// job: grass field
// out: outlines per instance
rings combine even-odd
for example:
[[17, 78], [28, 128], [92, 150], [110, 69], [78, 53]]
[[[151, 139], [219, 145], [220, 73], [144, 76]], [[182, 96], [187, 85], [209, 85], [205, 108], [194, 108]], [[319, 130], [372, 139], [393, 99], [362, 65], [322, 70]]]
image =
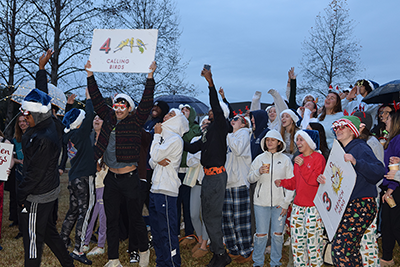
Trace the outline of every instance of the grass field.
[[[18, 232], [17, 227], [7, 227], [11, 223], [8, 221], [9, 209], [9, 193], [5, 191], [4, 196], [4, 207], [2, 229], [2, 238], [0, 242], [3, 249], [0, 253], [0, 266], [4, 266], [11, 267], [24, 265], [24, 253], [22, 239], [14, 239]], [[62, 188], [59, 203], [59, 218], [57, 224], [59, 231], [63, 220], [68, 209], [69, 201], [69, 194], [67, 188], [68, 178], [65, 173], [61, 178]], [[186, 247], [180, 246], [181, 252], [182, 266], [204, 266], [208, 263], [212, 256], [211, 252], [201, 259], [195, 259], [191, 257], [191, 250], [194, 245]], [[45, 244], [42, 259], [42, 266], [47, 266], [52, 267], [60, 265], [57, 259], [47, 246]], [[126, 252], [128, 245], [127, 240], [120, 242], [120, 260], [123, 266], [131, 266], [135, 267], [139, 265], [129, 263], [129, 256]], [[107, 253], [102, 255], [89, 257], [93, 262], [93, 266], [103, 266], [107, 261]], [[400, 266], [400, 254], [398, 245], [396, 245], [394, 258], [396, 265], [394, 266]], [[288, 247], [284, 247], [282, 260], [283, 266], [286, 266], [288, 261]], [[243, 264], [239, 264], [233, 261], [229, 266], [235, 267], [238, 266], [252, 266], [252, 262]], [[155, 266], [155, 253], [153, 248], [151, 252], [150, 266]], [[269, 266], [269, 254], [266, 257], [266, 264], [263, 266]], [[87, 266], [76, 261], [75, 262], [75, 266]], [[71, 239], [74, 240], [74, 230], [71, 235]], [[94, 244], [90, 244], [91, 248], [95, 245]]]

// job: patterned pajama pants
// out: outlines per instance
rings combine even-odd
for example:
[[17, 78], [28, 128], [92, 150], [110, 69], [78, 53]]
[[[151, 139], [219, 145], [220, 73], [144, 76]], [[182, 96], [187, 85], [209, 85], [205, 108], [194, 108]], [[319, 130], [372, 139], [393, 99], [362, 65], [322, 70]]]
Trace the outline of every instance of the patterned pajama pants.
[[362, 258], [360, 252], [360, 243], [364, 234], [374, 219], [376, 214], [376, 203], [375, 199], [371, 197], [372, 198], [358, 198], [349, 202], [344, 213], [335, 236], [332, 242], [332, 257], [334, 266], [362, 266]]
[[369, 227], [364, 234], [361, 241], [360, 246], [360, 251], [363, 263], [363, 266], [380, 266], [380, 264], [378, 254], [378, 245], [376, 235], [377, 225], [376, 223], [377, 219], [377, 215]]
[[322, 255], [321, 251], [323, 242], [323, 226], [321, 218], [315, 206], [313, 207], [304, 207], [293, 204], [290, 223], [291, 231], [291, 239], [293, 255], [294, 266], [316, 266], [318, 267], [323, 265]]
[[229, 188], [225, 190], [225, 196], [222, 215], [223, 217], [222, 229], [224, 234], [224, 238], [226, 246], [230, 253], [234, 255], [241, 255], [246, 258], [249, 257], [252, 251], [251, 219], [250, 214], [251, 213], [249, 191], [246, 185], [241, 187]]

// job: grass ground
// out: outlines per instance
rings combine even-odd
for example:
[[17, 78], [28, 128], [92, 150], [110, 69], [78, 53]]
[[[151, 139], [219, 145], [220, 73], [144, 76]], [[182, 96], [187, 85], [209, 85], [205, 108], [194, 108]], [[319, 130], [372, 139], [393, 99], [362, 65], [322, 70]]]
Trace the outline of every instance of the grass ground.
[[[18, 232], [17, 227], [7, 227], [11, 223], [8, 221], [9, 209], [9, 193], [5, 191], [4, 198], [4, 207], [2, 228], [2, 238], [0, 242], [3, 249], [0, 253], [0, 266], [14, 267], [24, 266], [24, 253], [22, 239], [14, 239]], [[61, 178], [62, 189], [59, 201], [59, 218], [57, 222], [58, 230], [60, 230], [63, 219], [68, 209], [69, 201], [69, 194], [67, 189], [68, 179], [67, 175], [65, 173]], [[194, 245], [186, 247], [180, 247], [181, 250], [182, 266], [205, 266], [210, 260], [212, 256], [211, 253], [200, 259], [195, 259], [191, 257], [191, 250]], [[60, 265], [57, 259], [47, 246], [45, 244], [42, 259], [42, 266], [54, 267]], [[128, 245], [127, 240], [120, 242], [119, 250], [120, 254], [120, 260], [123, 266], [130, 266], [135, 267], [139, 265], [129, 263], [129, 257], [126, 252]], [[103, 255], [89, 257], [93, 262], [93, 267], [102, 266], [108, 261], [106, 253]], [[396, 245], [394, 258], [395, 262], [395, 266], [400, 266], [400, 253], [398, 245]], [[288, 247], [284, 247], [281, 261], [285, 267], [288, 260]], [[151, 252], [150, 267], [156, 266], [155, 263], [156, 255], [153, 248]], [[233, 261], [229, 266], [233, 267], [240, 266], [252, 266], [252, 263], [239, 264]], [[269, 254], [266, 257], [266, 264], [263, 266], [269, 266]], [[75, 261], [75, 266], [87, 266], [85, 265]], [[74, 240], [74, 230], [71, 235], [71, 239]], [[91, 248], [95, 245], [91, 244]]]

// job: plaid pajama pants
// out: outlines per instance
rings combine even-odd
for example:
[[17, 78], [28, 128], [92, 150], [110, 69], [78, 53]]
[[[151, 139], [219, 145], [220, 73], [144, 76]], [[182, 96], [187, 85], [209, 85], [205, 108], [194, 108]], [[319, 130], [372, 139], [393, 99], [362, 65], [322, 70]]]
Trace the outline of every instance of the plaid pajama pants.
[[224, 235], [224, 241], [229, 252], [234, 255], [241, 255], [246, 258], [249, 257], [252, 251], [252, 245], [250, 207], [249, 189], [245, 185], [240, 187], [230, 188], [225, 189], [225, 196], [223, 208], [223, 218], [222, 227]]

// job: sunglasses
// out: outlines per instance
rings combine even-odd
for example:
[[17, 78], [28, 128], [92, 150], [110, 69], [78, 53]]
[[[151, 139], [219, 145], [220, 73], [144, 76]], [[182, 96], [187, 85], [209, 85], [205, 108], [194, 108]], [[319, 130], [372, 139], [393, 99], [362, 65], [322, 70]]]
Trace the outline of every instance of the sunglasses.
[[341, 125], [339, 126], [333, 127], [333, 129], [335, 132], [339, 130], [339, 129], [342, 130], [343, 130], [347, 127], [349, 126], [345, 125]]
[[117, 104], [113, 104], [113, 106], [112, 106], [115, 111], [119, 110], [124, 111], [126, 111], [124, 110], [128, 108], [127, 107], [125, 104], [119, 104], [115, 103]]
[[242, 123], [244, 123], [244, 119], [241, 117], [235, 117], [231, 119], [233, 120], [231, 121], [238, 121], [240, 119]]
[[26, 110], [21, 107], [19, 109], [22, 114], [22, 115], [27, 116], [29, 116], [30, 115], [30, 111]]

